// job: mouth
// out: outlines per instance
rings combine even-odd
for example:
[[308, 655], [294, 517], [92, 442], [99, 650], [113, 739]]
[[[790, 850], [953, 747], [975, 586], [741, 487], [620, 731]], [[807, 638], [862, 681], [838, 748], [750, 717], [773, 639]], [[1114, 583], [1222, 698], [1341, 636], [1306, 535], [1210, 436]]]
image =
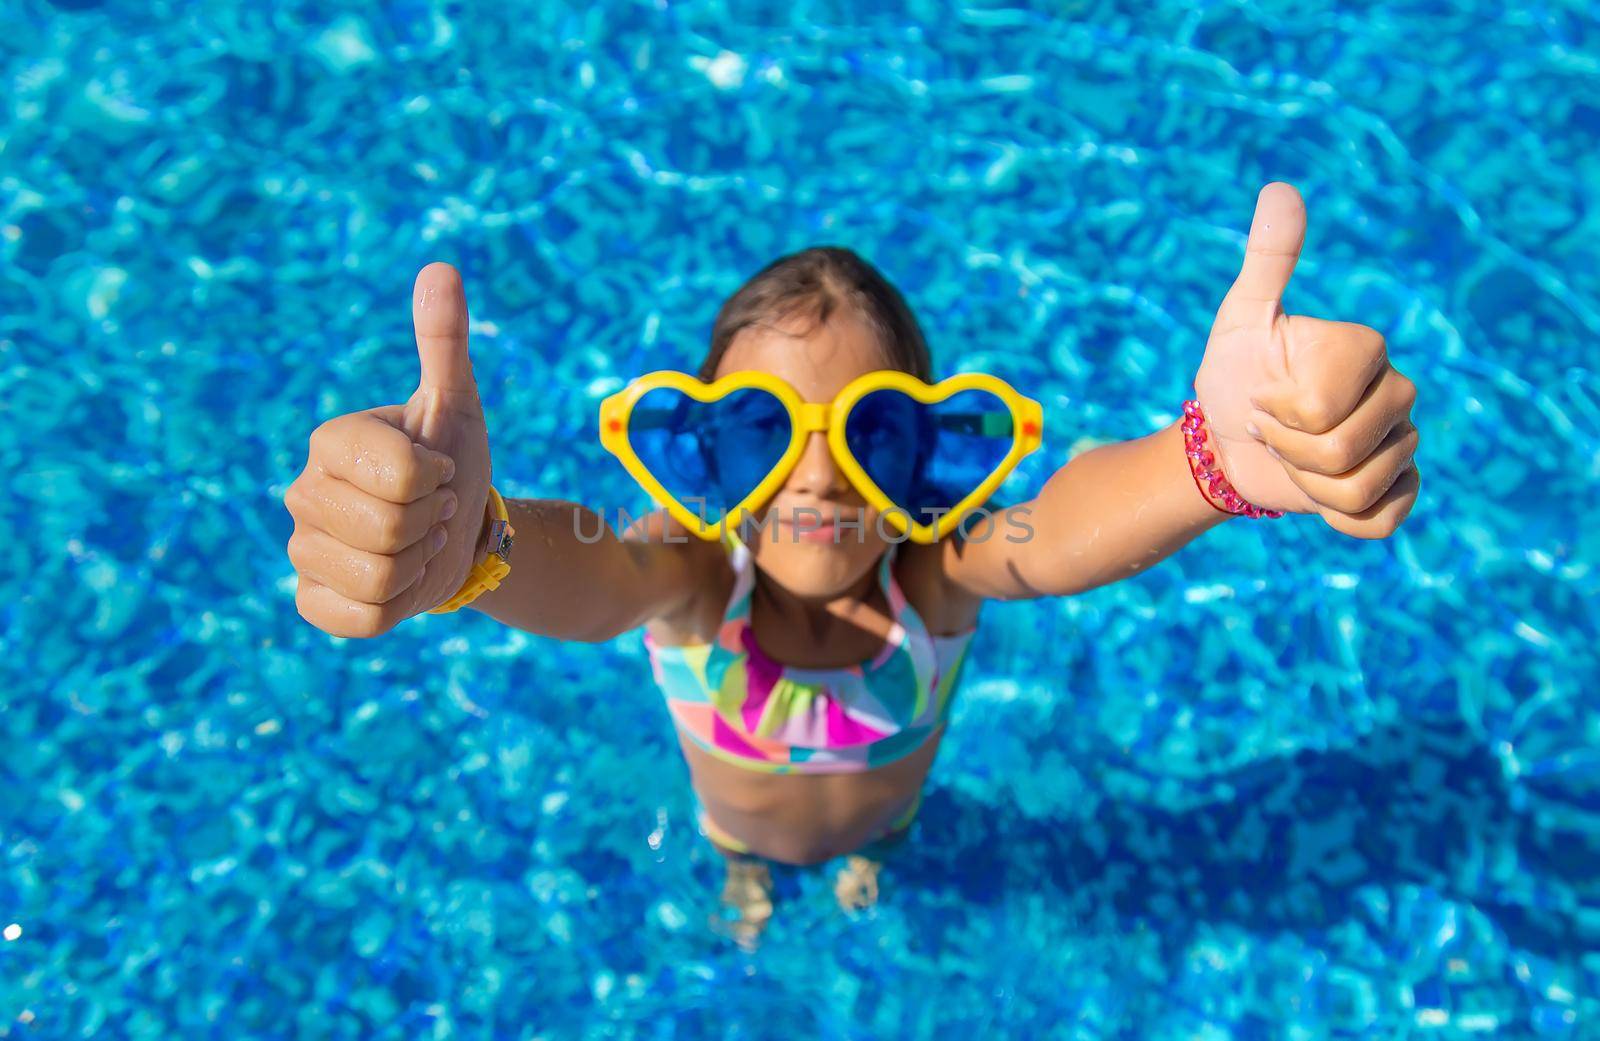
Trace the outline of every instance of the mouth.
[[794, 537], [800, 541], [809, 542], [830, 543], [834, 541], [837, 530], [837, 523], [829, 521], [812, 528], [808, 522], [788, 525], [793, 529]]
[[801, 516], [796, 511], [788, 516], [778, 518], [775, 526], [782, 538], [790, 541], [820, 543], [831, 543], [837, 541], [841, 518], [837, 513], [823, 514], [819, 516], [807, 512]]

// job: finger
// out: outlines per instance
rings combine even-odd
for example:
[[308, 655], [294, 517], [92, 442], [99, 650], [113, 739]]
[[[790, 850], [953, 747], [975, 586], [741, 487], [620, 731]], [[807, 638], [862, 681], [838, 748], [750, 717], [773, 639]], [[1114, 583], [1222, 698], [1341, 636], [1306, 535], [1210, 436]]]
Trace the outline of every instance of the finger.
[[1288, 465], [1314, 473], [1335, 476], [1343, 475], [1369, 457], [1395, 426], [1408, 416], [1415, 399], [1415, 389], [1411, 381], [1393, 369], [1387, 369], [1365, 392], [1347, 418], [1329, 431], [1314, 434], [1289, 428], [1262, 410], [1254, 410], [1250, 417], [1259, 434], [1258, 439]]
[[387, 406], [383, 409], [343, 415], [320, 425], [311, 435], [309, 457], [321, 472], [348, 483], [362, 491], [392, 503], [410, 503], [427, 496], [454, 477], [454, 463], [450, 456], [415, 443], [405, 432], [385, 418], [392, 414], [397, 418], [404, 406]]
[[445, 528], [434, 524], [423, 538], [393, 554], [382, 554], [356, 549], [315, 528], [297, 525], [288, 545], [288, 554], [297, 571], [352, 601], [375, 604], [387, 603], [404, 592], [415, 580], [425, 566], [445, 545]]
[[1402, 472], [1412, 465], [1419, 439], [1417, 428], [1407, 420], [1397, 425], [1370, 456], [1345, 474], [1333, 477], [1288, 466], [1284, 468], [1287, 475], [1307, 496], [1320, 506], [1348, 514], [1357, 514], [1370, 508], [1391, 488]]
[[422, 589], [428, 570], [425, 565], [413, 585], [401, 595], [383, 604], [373, 604], [352, 600], [304, 575], [299, 576], [296, 594], [296, 604], [299, 614], [314, 626], [334, 636], [363, 639], [376, 637], [390, 631], [401, 622], [423, 610]]
[[1289, 376], [1253, 391], [1250, 401], [1285, 425], [1310, 433], [1325, 433], [1347, 418], [1371, 385], [1389, 364], [1385, 340], [1375, 329], [1359, 324], [1292, 316], [1286, 320], [1286, 363]]
[[470, 394], [476, 399], [477, 391], [468, 351], [468, 314], [463, 285], [459, 273], [449, 264], [436, 262], [425, 266], [416, 278], [413, 294], [413, 319], [421, 366], [420, 386], [442, 392]]
[[449, 489], [440, 489], [411, 504], [399, 505], [369, 494], [349, 483], [326, 475], [312, 474], [296, 481], [285, 495], [285, 503], [297, 524], [321, 530], [340, 542], [355, 549], [373, 553], [393, 554], [421, 539], [430, 527], [447, 521], [459, 504], [456, 493]]
[[1306, 228], [1306, 210], [1300, 194], [1292, 185], [1274, 181], [1265, 186], [1258, 195], [1241, 270], [1224, 301], [1224, 306], [1239, 309], [1262, 309], [1270, 319], [1287, 287], [1303, 245]]
[[1320, 510], [1321, 517], [1334, 529], [1351, 536], [1366, 539], [1386, 538], [1392, 535], [1412, 510], [1418, 497], [1420, 486], [1420, 473], [1413, 464], [1400, 474], [1394, 483], [1378, 502], [1367, 509], [1354, 514], [1347, 514], [1331, 510]]

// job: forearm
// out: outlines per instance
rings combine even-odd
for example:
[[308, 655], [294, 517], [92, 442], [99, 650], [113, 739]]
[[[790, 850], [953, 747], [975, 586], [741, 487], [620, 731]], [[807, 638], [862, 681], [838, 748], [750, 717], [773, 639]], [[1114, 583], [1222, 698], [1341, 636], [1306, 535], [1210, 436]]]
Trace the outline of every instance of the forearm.
[[[659, 576], [643, 565], [642, 555], [657, 547], [622, 541], [597, 514], [582, 506], [557, 500], [505, 499], [515, 537], [510, 572], [496, 589], [483, 593], [469, 605], [503, 623], [533, 633], [559, 639], [598, 642], [632, 629], [657, 612], [670, 594]], [[486, 551], [487, 526], [474, 558], [481, 559]]]
[[1023, 595], [1062, 596], [1115, 582], [1152, 566], [1230, 518], [1207, 502], [1190, 473], [1178, 420], [1142, 438], [1093, 448], [1060, 467], [1031, 504], [1035, 546], [1021, 546], [1013, 566]]

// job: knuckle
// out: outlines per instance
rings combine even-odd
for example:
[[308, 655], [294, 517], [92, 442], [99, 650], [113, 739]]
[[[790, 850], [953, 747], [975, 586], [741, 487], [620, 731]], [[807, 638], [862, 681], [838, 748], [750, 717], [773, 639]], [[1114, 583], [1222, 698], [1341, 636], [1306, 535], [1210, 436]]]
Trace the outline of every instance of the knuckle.
[[1303, 429], [1313, 432], [1321, 432], [1326, 431], [1336, 424], [1342, 417], [1336, 415], [1336, 406], [1326, 394], [1314, 393], [1302, 400], [1298, 407], [1299, 417]]
[[319, 493], [328, 479], [309, 461], [307, 465], [296, 477], [285, 490], [283, 500], [286, 508], [293, 514], [304, 515], [314, 510], [319, 500]]
[[1415, 382], [1402, 374], [1397, 373], [1398, 398], [1404, 410], [1409, 413], [1415, 404], [1417, 397], [1417, 390]]
[[377, 542], [376, 552], [394, 552], [405, 546], [406, 516], [404, 510], [397, 508], [379, 508], [375, 511], [374, 536]]
[[308, 441], [308, 461], [314, 461], [328, 457], [332, 448], [332, 443], [338, 435], [340, 416], [323, 422], [313, 429]]
[[1357, 487], [1352, 481], [1337, 482], [1317, 496], [1322, 504], [1341, 514], [1352, 515], [1360, 512], [1367, 505], [1362, 502], [1364, 495], [1364, 489]]
[[408, 502], [429, 488], [431, 484], [419, 459], [417, 451], [400, 451], [390, 463], [396, 493]]
[[352, 603], [345, 620], [346, 634], [352, 638], [369, 639], [383, 634], [390, 627], [385, 624], [383, 612], [379, 606], [365, 603]]
[[1377, 530], [1382, 533], [1379, 537], [1387, 538], [1396, 533], [1413, 509], [1417, 496], [1417, 473], [1413, 468], [1402, 473], [1391, 490], [1385, 493], [1390, 500], [1379, 515], [1375, 518]]
[[1303, 473], [1291, 475], [1291, 479], [1305, 496], [1316, 504], [1331, 525], [1334, 521], [1330, 514], [1343, 515], [1351, 512], [1348, 508], [1350, 492], [1345, 482], [1332, 481], [1318, 475], [1311, 468], [1302, 468]]
[[1349, 513], [1359, 513], [1369, 509], [1380, 500], [1388, 487], [1381, 481], [1367, 478], [1352, 482], [1345, 492], [1347, 502], [1340, 508]]
[[1412, 427], [1401, 436], [1400, 443], [1401, 453], [1408, 462], [1413, 461], [1420, 445], [1420, 434], [1416, 428]]
[[389, 555], [379, 555], [365, 570], [364, 584], [368, 587], [371, 602], [384, 603], [390, 600], [402, 590], [407, 583], [401, 579], [398, 557]]
[[303, 582], [307, 580], [323, 587], [328, 587], [332, 576], [327, 573], [325, 556], [317, 548], [310, 537], [303, 534], [299, 534], [291, 538], [288, 547], [288, 557], [297, 574]]
[[1378, 330], [1369, 326], [1361, 326], [1362, 335], [1365, 339], [1368, 350], [1374, 355], [1381, 358], [1387, 358], [1387, 344], [1386, 337]]
[[382, 613], [373, 606], [343, 599], [334, 591], [302, 576], [297, 586], [296, 597], [296, 608], [301, 617], [316, 628], [333, 636], [354, 639], [369, 639], [385, 632]]
[[1318, 441], [1315, 456], [1315, 461], [1319, 470], [1327, 475], [1335, 475], [1343, 473], [1352, 465], [1349, 460], [1350, 446], [1345, 435], [1329, 433], [1322, 436]]
[[323, 628], [316, 616], [317, 612], [311, 602], [310, 593], [310, 586], [303, 575], [298, 575], [295, 598], [297, 612], [304, 620], [319, 628]]
[[1402, 508], [1397, 523], [1412, 511], [1420, 497], [1421, 477], [1419, 469], [1413, 464], [1404, 470], [1396, 482], [1396, 486], [1402, 490], [1396, 498]]

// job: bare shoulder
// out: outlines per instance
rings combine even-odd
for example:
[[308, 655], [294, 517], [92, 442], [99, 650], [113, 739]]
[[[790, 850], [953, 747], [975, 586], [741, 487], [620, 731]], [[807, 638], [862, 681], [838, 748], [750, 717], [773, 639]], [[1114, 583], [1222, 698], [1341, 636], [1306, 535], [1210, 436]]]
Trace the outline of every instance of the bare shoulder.
[[623, 541], [654, 554], [663, 554], [681, 573], [692, 592], [678, 608], [647, 623], [647, 630], [653, 639], [664, 644], [692, 643], [710, 639], [721, 619], [721, 607], [731, 593], [734, 576], [721, 543], [707, 541], [695, 536], [663, 508], [640, 517], [622, 534]]
[[982, 599], [959, 588], [947, 578], [947, 554], [961, 552], [949, 539], [930, 545], [907, 541], [901, 544], [895, 564], [895, 578], [911, 605], [933, 635], [948, 635], [966, 631], [976, 624]]

